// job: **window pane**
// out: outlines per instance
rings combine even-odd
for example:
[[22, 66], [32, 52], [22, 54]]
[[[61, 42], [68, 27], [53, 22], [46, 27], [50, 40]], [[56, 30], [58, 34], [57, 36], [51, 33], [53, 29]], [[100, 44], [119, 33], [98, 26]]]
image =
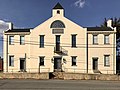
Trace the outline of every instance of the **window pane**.
[[9, 66], [14, 66], [14, 56], [9, 56]]
[[110, 43], [109, 42], [109, 36], [107, 35], [105, 35], [104, 42], [106, 44]]
[[72, 57], [72, 66], [76, 65], [76, 57]]
[[44, 47], [44, 35], [40, 35], [40, 47]]
[[43, 66], [44, 64], [44, 57], [40, 57], [40, 66]]
[[104, 66], [109, 66], [110, 65], [109, 56], [110, 55], [105, 55], [104, 58]]
[[14, 44], [14, 36], [10, 36], [9, 39], [9, 44], [11, 44], [9, 45]]
[[[51, 25], [50, 28], [65, 28], [65, 26], [63, 22], [59, 20], [54, 21]], [[59, 13], [60, 13], [60, 12], [59, 11]]]
[[20, 36], [20, 45], [21, 45], [25, 44], [25, 40], [24, 36]]
[[76, 47], [76, 35], [72, 35], [72, 47]]
[[98, 43], [98, 39], [97, 35], [93, 35], [93, 44], [97, 44]]

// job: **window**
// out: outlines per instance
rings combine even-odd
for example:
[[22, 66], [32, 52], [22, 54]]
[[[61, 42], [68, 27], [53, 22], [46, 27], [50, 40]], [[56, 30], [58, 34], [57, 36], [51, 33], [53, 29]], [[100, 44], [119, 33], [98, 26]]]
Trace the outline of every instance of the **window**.
[[9, 56], [9, 66], [14, 66], [14, 56]]
[[54, 21], [51, 25], [50, 28], [65, 28], [65, 26], [63, 22], [59, 20]]
[[72, 35], [72, 47], [76, 47], [76, 35]]
[[97, 35], [93, 35], [93, 44], [98, 44], [98, 36]]
[[109, 35], [105, 35], [104, 38], [104, 44], [109, 44]]
[[40, 48], [43, 48], [44, 46], [44, 35], [40, 35]]
[[60, 12], [61, 11], [57, 10], [57, 14], [60, 14]]
[[52, 34], [64, 34], [64, 29], [52, 29]]
[[40, 57], [40, 61], [39, 65], [42, 66], [44, 66], [44, 57]]
[[109, 55], [104, 55], [104, 66], [110, 66], [110, 60]]
[[25, 37], [24, 36], [20, 36], [20, 45], [24, 45], [25, 43]]
[[60, 51], [60, 35], [56, 35], [56, 51]]
[[76, 56], [72, 56], [72, 66], [76, 66]]
[[9, 36], [9, 45], [13, 45], [14, 43], [14, 36]]

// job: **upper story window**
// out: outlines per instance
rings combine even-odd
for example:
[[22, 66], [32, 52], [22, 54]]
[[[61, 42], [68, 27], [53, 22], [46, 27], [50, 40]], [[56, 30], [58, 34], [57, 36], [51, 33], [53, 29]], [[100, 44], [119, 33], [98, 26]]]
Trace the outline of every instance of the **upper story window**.
[[9, 56], [9, 66], [14, 66], [14, 56]]
[[40, 35], [40, 48], [44, 48], [44, 35]]
[[24, 45], [25, 43], [25, 37], [24, 36], [20, 36], [20, 45]]
[[104, 44], [109, 44], [109, 35], [105, 35], [104, 38]]
[[9, 36], [9, 45], [13, 45], [14, 43], [14, 36]]
[[57, 10], [57, 14], [60, 14], [60, 12], [61, 11]]
[[76, 35], [72, 35], [72, 47], [76, 47]]
[[65, 26], [63, 22], [59, 20], [54, 21], [51, 25], [50, 28], [65, 28]]
[[98, 44], [98, 35], [93, 35], [93, 44]]

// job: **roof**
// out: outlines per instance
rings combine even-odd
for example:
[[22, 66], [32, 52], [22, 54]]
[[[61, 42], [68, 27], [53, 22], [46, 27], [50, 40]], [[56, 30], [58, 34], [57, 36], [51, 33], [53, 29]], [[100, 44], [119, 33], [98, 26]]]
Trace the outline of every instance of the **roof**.
[[30, 29], [14, 29], [10, 30], [4, 32], [6, 33], [13, 32], [30, 32]]
[[61, 3], [57, 3], [53, 9], [65, 9], [59, 4]]
[[113, 29], [109, 27], [87, 27], [87, 31], [113, 31]]

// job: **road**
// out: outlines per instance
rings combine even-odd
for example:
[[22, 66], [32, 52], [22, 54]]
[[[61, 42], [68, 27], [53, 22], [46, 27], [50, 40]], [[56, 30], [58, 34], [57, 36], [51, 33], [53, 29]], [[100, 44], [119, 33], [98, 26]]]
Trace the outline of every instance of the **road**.
[[26, 80], [16, 79], [12, 79], [10, 80], [0, 80], [0, 90], [120, 90], [120, 81], [102, 81], [86, 80]]

